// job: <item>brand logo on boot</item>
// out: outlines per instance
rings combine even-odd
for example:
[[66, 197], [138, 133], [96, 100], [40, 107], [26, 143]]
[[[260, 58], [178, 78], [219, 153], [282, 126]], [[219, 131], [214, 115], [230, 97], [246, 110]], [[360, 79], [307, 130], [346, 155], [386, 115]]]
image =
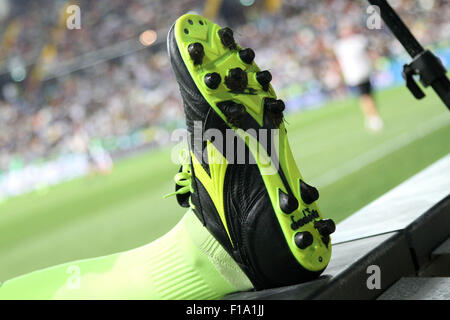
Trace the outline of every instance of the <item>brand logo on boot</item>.
[[308, 208], [306, 208], [302, 210], [304, 217], [303, 217], [296, 221], [292, 215], [291, 218], [292, 222], [291, 224], [291, 228], [292, 230], [296, 230], [301, 227], [319, 217], [318, 211], [313, 209], [311, 210]]

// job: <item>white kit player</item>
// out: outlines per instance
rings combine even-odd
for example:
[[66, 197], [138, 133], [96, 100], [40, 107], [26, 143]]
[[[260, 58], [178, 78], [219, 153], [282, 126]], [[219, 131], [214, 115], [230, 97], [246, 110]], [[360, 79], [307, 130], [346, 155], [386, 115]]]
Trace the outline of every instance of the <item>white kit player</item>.
[[372, 131], [380, 131], [383, 127], [383, 121], [379, 115], [376, 106], [372, 93], [371, 79], [372, 65], [370, 58], [367, 51], [368, 41], [363, 35], [357, 33], [353, 27], [347, 26], [340, 29], [340, 38], [335, 45], [334, 50], [342, 70], [345, 82], [349, 86], [351, 90], [355, 92], [359, 95], [361, 108], [364, 114], [366, 127]]

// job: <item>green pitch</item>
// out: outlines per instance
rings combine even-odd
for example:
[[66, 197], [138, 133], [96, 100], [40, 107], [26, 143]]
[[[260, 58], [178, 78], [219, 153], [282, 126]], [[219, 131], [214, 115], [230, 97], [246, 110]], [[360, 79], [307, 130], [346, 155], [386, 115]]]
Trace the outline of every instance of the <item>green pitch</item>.
[[[133, 248], [153, 240], [166, 232], [178, 221], [185, 211], [177, 205], [175, 199], [162, 199], [163, 195], [173, 191], [174, 185], [172, 178], [179, 168], [171, 162], [171, 148], [163, 148], [117, 162], [112, 173], [106, 176], [90, 176], [16, 198], [9, 199], [0, 204], [0, 281], [37, 269], [72, 260], [108, 254]], [[426, 99], [417, 102], [403, 87], [377, 93], [381, 114], [385, 120], [385, 130], [379, 134], [365, 132], [362, 116], [355, 99], [329, 103], [325, 108], [292, 114], [287, 117], [287, 128], [294, 155], [305, 180], [318, 187], [320, 194], [319, 205], [324, 216], [333, 218], [338, 222], [445, 155], [450, 151], [450, 113], [429, 89]]]

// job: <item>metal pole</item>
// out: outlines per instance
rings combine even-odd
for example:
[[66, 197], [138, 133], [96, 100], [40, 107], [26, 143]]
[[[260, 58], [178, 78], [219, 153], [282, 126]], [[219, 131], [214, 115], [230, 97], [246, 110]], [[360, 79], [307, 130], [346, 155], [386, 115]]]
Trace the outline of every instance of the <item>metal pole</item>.
[[405, 65], [403, 74], [407, 83], [407, 86], [416, 98], [421, 99], [424, 95], [412, 77], [415, 74], [419, 74], [422, 84], [426, 87], [430, 85], [438, 95], [445, 105], [450, 109], [450, 81], [446, 75], [446, 71], [439, 59], [428, 50], [425, 50], [413, 35], [395, 11], [386, 0], [368, 0], [369, 3], [379, 7], [381, 17], [387, 26], [409, 54], [414, 59], [411, 64]]

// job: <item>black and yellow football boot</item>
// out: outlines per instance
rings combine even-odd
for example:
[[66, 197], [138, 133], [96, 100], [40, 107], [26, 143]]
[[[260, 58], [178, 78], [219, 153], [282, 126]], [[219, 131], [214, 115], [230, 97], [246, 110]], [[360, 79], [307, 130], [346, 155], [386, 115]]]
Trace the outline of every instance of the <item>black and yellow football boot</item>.
[[221, 27], [199, 15], [187, 14], [179, 18], [168, 33], [168, 51], [183, 100], [190, 145], [190, 165], [184, 166], [179, 175], [188, 174], [191, 182], [189, 186], [183, 185], [184, 192], [176, 193], [180, 205], [192, 207], [197, 216], [240, 266], [257, 289], [289, 285], [311, 280], [319, 276], [328, 264], [331, 254], [330, 234], [336, 229], [333, 220], [323, 219], [315, 202], [319, 196], [318, 191], [304, 181], [294, 161], [287, 138], [283, 118], [284, 102], [278, 99], [270, 83], [272, 75], [267, 71], [261, 71], [254, 62], [255, 54], [252, 49], [241, 47], [236, 43], [231, 29]]

